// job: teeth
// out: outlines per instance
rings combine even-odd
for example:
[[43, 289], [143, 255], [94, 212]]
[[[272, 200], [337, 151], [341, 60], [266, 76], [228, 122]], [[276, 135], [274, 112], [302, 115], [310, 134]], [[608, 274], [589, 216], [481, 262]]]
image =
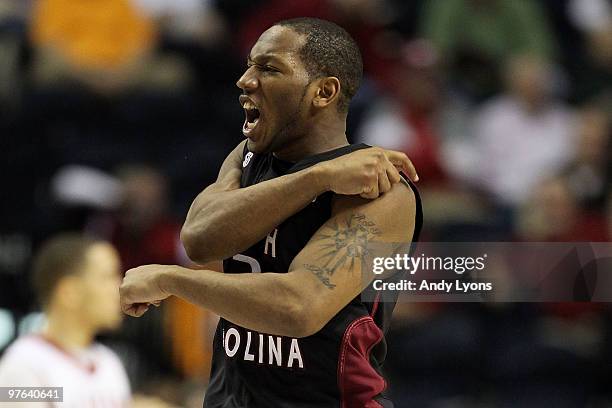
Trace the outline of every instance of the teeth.
[[243, 108], [248, 110], [252, 110], [257, 108], [256, 107], [255, 104], [250, 101], [246, 101], [243, 105]]

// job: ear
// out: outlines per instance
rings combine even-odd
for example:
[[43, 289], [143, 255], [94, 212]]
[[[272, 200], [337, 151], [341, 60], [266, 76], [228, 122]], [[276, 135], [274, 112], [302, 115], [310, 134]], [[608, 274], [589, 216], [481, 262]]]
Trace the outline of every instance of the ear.
[[334, 103], [339, 98], [341, 89], [340, 82], [337, 77], [326, 77], [319, 80], [314, 99], [313, 100], [313, 105], [318, 108], [322, 108]]

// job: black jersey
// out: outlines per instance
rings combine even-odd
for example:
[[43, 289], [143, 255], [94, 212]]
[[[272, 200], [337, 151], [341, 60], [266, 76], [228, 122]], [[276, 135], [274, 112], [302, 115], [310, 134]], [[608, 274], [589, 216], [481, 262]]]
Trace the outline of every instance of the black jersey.
[[[204, 408], [280, 408], [331, 407], [353, 408], [374, 407], [393, 407], [391, 401], [385, 397], [386, 381], [379, 372], [387, 352], [384, 338], [397, 297], [380, 301], [379, 297], [366, 296], [362, 293], [339, 312], [317, 334], [299, 339], [266, 334], [244, 328], [221, 318], [215, 334], [210, 384], [205, 395]], [[263, 272], [286, 273], [294, 257], [302, 250], [313, 235], [331, 216], [333, 193], [329, 192], [321, 195], [303, 209], [286, 220], [261, 240], [242, 253], [224, 261], [224, 270], [228, 273]], [[245, 148], [241, 188], [306, 168], [319, 162], [332, 159], [369, 146], [359, 143], [312, 156], [295, 163], [284, 162], [271, 154], [254, 154]], [[415, 188], [409, 183], [415, 194], [417, 206], [413, 243], [417, 240], [422, 224], [422, 213], [419, 195]]]

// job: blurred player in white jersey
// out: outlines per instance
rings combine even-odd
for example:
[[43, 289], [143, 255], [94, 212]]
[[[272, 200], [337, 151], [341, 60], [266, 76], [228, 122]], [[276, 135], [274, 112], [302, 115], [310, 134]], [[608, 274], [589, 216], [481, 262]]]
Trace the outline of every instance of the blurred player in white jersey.
[[[122, 319], [119, 300], [120, 264], [116, 251], [110, 244], [76, 235], [68, 234], [57, 236], [46, 243], [37, 255], [34, 264], [34, 286], [46, 316], [46, 328], [38, 334], [21, 337], [8, 348], [0, 362], [0, 386], [23, 387], [63, 387], [63, 403], [31, 404], [37, 406], [78, 407], [125, 407], [130, 405], [131, 395], [128, 379], [120, 360], [110, 349], [94, 341], [95, 334], [103, 330], [118, 328]], [[26, 403], [14, 403], [15, 407], [31, 406]], [[14, 405], [0, 403], [1, 407]]]

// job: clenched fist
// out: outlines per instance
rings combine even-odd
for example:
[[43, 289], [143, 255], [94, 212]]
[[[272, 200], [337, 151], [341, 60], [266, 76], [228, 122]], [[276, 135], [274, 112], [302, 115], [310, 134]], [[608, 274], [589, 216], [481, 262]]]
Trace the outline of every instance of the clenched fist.
[[364, 198], [373, 199], [390, 190], [392, 185], [400, 181], [399, 171], [403, 171], [412, 181], [418, 181], [418, 176], [412, 163], [404, 153], [375, 147], [371, 147], [354, 152], [316, 165], [323, 173], [329, 190], [341, 195], [359, 195]]
[[119, 289], [121, 306], [124, 313], [134, 317], [140, 317], [147, 311], [150, 305], [159, 306], [162, 300], [166, 299], [170, 295], [160, 288], [160, 281], [163, 274], [174, 266], [168, 265], [145, 265], [128, 270]]

